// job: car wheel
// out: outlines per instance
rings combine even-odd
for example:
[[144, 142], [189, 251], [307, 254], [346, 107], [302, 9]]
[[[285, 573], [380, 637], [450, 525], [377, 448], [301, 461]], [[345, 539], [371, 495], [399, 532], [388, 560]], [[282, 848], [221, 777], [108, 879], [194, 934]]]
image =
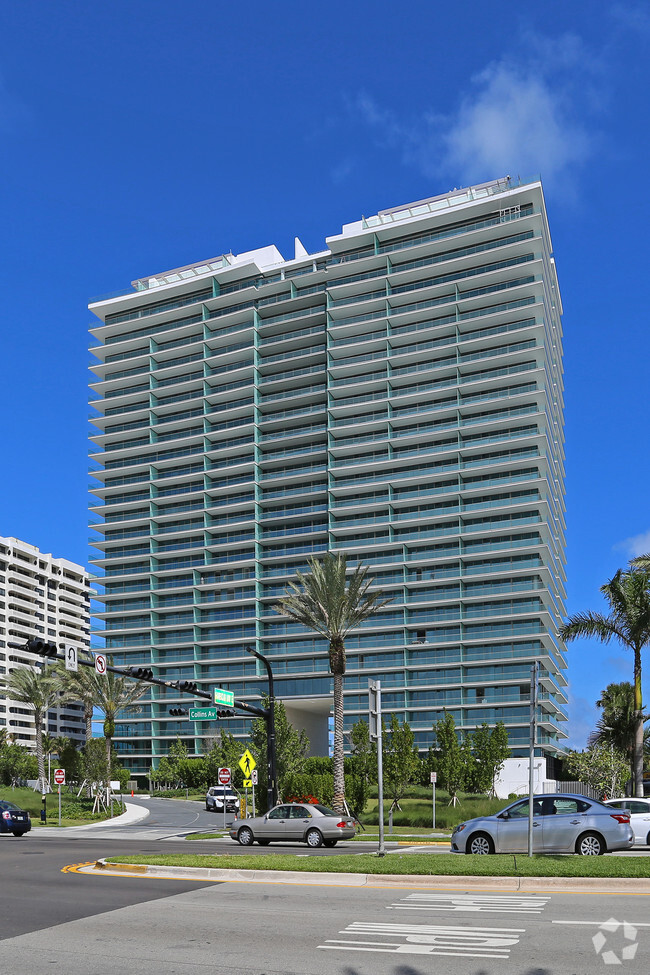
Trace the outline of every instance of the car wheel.
[[576, 853], [583, 856], [598, 856], [603, 855], [606, 851], [606, 846], [602, 837], [598, 834], [591, 832], [587, 832], [579, 837], [576, 844]]
[[22, 837], [24, 834], [24, 832], [22, 831], [13, 831], [13, 835], [16, 837]]
[[323, 842], [322, 835], [318, 829], [312, 828], [307, 833], [305, 838], [308, 846], [312, 848], [317, 848], [321, 846]]
[[338, 841], [338, 840], [334, 839], [330, 839], [328, 840], [324, 840], [324, 844], [326, 848], [331, 848], [335, 847]]
[[257, 841], [259, 845], [263, 846], [267, 846], [270, 844], [270, 840], [266, 839], [258, 839]]
[[249, 827], [242, 827], [239, 831], [237, 835], [238, 842], [243, 846], [248, 846], [252, 845], [254, 841], [254, 837], [252, 831]]
[[211, 807], [209, 806], [207, 802], [206, 801], [205, 807], [206, 811], [210, 811]]
[[645, 842], [647, 846], [650, 846], [650, 832], [649, 832]]
[[485, 855], [494, 854], [495, 850], [493, 841], [489, 835], [485, 833], [476, 833], [471, 836], [467, 842], [466, 849], [466, 854]]

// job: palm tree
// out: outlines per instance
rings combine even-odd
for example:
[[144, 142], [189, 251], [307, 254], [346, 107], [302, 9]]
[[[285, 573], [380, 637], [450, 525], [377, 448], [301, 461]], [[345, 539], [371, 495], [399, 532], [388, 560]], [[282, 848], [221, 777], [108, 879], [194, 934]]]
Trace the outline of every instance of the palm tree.
[[297, 583], [289, 583], [289, 591], [274, 608], [279, 613], [323, 635], [329, 642], [329, 667], [334, 679], [334, 749], [333, 754], [334, 788], [333, 808], [338, 812], [345, 812], [345, 792], [343, 738], [343, 678], [346, 668], [345, 638], [349, 631], [371, 616], [391, 600], [382, 598], [382, 592], [369, 593], [373, 580], [366, 578], [367, 567], [357, 566], [347, 580], [346, 575], [347, 567], [345, 555], [328, 553], [321, 561], [314, 558], [309, 560], [310, 574], [297, 573]]
[[583, 637], [595, 637], [606, 644], [615, 639], [634, 652], [634, 762], [633, 769], [634, 795], [643, 797], [643, 738], [642, 669], [641, 652], [650, 642], [650, 573], [634, 567], [627, 571], [620, 570], [600, 589], [611, 609], [608, 615], [590, 611], [573, 615], [559, 629], [559, 636], [567, 642]]
[[14, 669], [7, 675], [0, 678], [0, 685], [4, 689], [6, 696], [32, 709], [34, 713], [34, 721], [38, 770], [38, 786], [43, 793], [51, 791], [45, 772], [43, 740], [43, 724], [48, 711], [59, 702], [58, 682], [51, 672], [26, 666]]
[[[596, 745], [608, 745], [626, 755], [630, 764], [631, 775], [634, 779], [634, 746], [636, 731], [636, 717], [633, 686], [630, 682], [610, 683], [602, 693], [596, 704], [602, 711], [595, 731], [589, 736], [588, 743], [589, 747]], [[644, 731], [644, 744], [649, 732]], [[649, 717], [644, 714], [644, 724]]]
[[96, 687], [93, 679], [94, 673], [90, 668], [82, 665], [77, 672], [69, 671], [59, 665], [56, 670], [61, 692], [61, 700], [66, 703], [75, 702], [80, 702], [84, 710], [85, 734], [85, 744], [91, 741], [93, 736], [92, 727], [93, 712], [96, 705]]
[[[93, 669], [84, 667], [83, 671], [75, 672], [59, 671], [59, 678], [65, 688], [63, 692], [66, 700], [79, 700], [83, 701], [86, 720], [86, 745], [92, 738], [92, 717], [93, 707], [97, 707], [104, 715], [103, 731], [106, 744], [106, 758], [107, 778], [110, 779], [112, 741], [115, 731], [115, 721], [118, 714], [133, 705], [148, 689], [148, 685], [126, 676], [116, 674], [109, 670], [103, 675], [97, 674]], [[112, 665], [111, 657], [108, 663]]]

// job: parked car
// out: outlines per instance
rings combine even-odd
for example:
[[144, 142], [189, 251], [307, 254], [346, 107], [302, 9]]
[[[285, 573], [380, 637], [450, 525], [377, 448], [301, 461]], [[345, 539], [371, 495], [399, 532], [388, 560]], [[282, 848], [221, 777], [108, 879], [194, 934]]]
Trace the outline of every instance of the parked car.
[[230, 828], [230, 836], [244, 846], [252, 845], [256, 841], [261, 845], [268, 845], [271, 841], [304, 842], [310, 847], [317, 848], [324, 844], [327, 847], [334, 847], [340, 839], [352, 839], [355, 834], [354, 820], [349, 815], [342, 815], [320, 804], [308, 804], [286, 803], [274, 807], [265, 815], [248, 819], [235, 819]]
[[205, 805], [207, 811], [223, 812], [225, 802], [225, 812], [238, 815], [240, 806], [240, 799], [236, 792], [229, 786], [214, 786], [209, 788], [206, 796]]
[[13, 835], [19, 837], [31, 830], [31, 820], [28, 812], [22, 809], [9, 800], [4, 800], [0, 799], [0, 832], [5, 833], [13, 833]]
[[627, 798], [623, 799], [617, 799], [605, 800], [605, 804], [614, 808], [624, 810], [630, 814], [630, 820], [634, 835], [634, 839], [636, 844], [646, 845], [650, 846], [650, 798]]
[[[601, 855], [609, 851], [630, 849], [635, 841], [628, 811], [622, 810], [613, 811], [609, 806], [585, 796], [572, 794], [550, 794], [533, 796], [533, 853], [576, 853], [582, 855]], [[451, 839], [451, 851], [457, 853], [482, 854], [527, 852], [528, 846], [529, 800], [527, 796], [511, 804], [497, 814], [468, 820], [455, 827]]]

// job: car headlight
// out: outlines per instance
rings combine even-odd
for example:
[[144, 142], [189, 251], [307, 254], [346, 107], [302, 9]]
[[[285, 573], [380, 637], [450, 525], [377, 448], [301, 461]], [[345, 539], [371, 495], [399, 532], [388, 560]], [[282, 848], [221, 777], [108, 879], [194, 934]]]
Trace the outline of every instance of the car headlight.
[[466, 828], [467, 823], [461, 823], [455, 827], [452, 833], [452, 835], [454, 835], [462, 831]]

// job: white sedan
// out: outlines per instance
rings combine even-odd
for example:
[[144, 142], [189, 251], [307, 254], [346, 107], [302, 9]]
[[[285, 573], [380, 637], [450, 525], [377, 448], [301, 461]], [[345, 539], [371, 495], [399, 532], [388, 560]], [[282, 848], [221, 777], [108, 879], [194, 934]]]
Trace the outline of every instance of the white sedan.
[[650, 797], [648, 798], [632, 798], [605, 800], [605, 804], [612, 806], [615, 808], [626, 810], [630, 815], [630, 820], [634, 833], [635, 845], [645, 845], [650, 846]]

